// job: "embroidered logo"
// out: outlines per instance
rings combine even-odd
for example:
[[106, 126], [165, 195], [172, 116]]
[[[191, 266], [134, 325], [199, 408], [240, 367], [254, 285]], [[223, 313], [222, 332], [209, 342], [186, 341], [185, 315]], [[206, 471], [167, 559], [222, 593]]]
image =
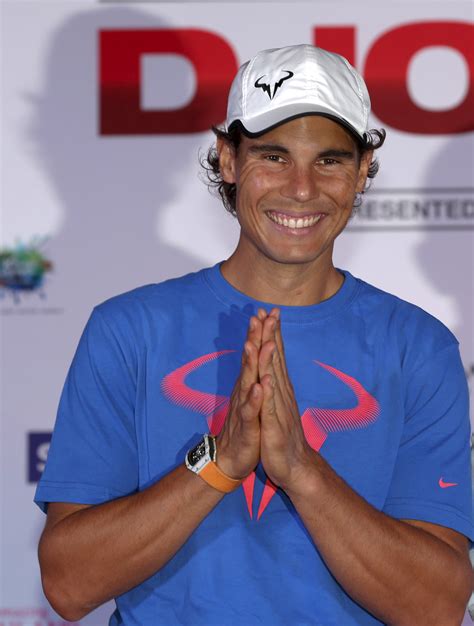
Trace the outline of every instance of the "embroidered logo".
[[[301, 416], [302, 427], [308, 443], [315, 451], [319, 451], [331, 432], [364, 428], [376, 420], [380, 411], [379, 403], [357, 380], [331, 366], [318, 361], [313, 362], [343, 382], [355, 394], [357, 401], [356, 406], [345, 409], [337, 409], [310, 407], [306, 408]], [[187, 376], [204, 365], [227, 354], [235, 352], [235, 350], [225, 350], [204, 355], [176, 369], [164, 378], [161, 385], [164, 395], [175, 404], [204, 415], [211, 434], [217, 435], [222, 428], [230, 405], [230, 398], [190, 388], [186, 383]], [[244, 481], [242, 485], [250, 517], [253, 518], [253, 497], [256, 475], [253, 471]], [[267, 478], [259, 506], [257, 517], [259, 519], [277, 491], [276, 486]]]
[[442, 488], [446, 488], [456, 486], [459, 484], [457, 483], [455, 483], [445, 482], [442, 477], [439, 480], [439, 486]]
[[283, 82], [293, 77], [294, 73], [288, 70], [283, 70], [281, 71], [286, 72], [286, 76], [284, 76], [277, 81], [273, 82], [273, 91], [272, 88], [272, 83], [262, 82], [262, 79], [267, 75], [263, 75], [256, 80], [254, 86], [263, 90], [268, 96], [272, 100], [275, 96], [278, 89], [282, 86]]

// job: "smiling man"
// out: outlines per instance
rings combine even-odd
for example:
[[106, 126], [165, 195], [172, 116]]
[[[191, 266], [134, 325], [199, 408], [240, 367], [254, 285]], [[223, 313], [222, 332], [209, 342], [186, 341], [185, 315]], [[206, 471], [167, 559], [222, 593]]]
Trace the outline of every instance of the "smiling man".
[[109, 624], [234, 626], [350, 625], [459, 626], [473, 583], [466, 546], [472, 537], [468, 406], [466, 383], [455, 337], [428, 313], [333, 267], [333, 247], [377, 166], [372, 152], [383, 143], [384, 132], [368, 130], [369, 96], [360, 75], [340, 56], [306, 45], [264, 51], [241, 67], [230, 92], [227, 122], [207, 160], [210, 177], [241, 226], [238, 247], [224, 263], [164, 283], [139, 288], [96, 306], [86, 327], [65, 384], [46, 469], [35, 499], [49, 513], [39, 548], [44, 590], [51, 603], [66, 619], [76, 620], [113, 597], [117, 606]]

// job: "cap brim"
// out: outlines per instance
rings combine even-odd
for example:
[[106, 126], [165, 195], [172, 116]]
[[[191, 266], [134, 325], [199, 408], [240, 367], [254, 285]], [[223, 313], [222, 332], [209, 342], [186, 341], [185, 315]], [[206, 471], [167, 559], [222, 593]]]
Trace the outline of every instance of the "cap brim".
[[285, 123], [301, 117], [312, 115], [319, 115], [330, 119], [342, 125], [354, 135], [358, 140], [365, 141], [365, 131], [359, 131], [346, 120], [337, 115], [331, 110], [327, 108], [319, 106], [297, 105], [291, 105], [253, 118], [244, 122], [239, 119], [233, 120], [228, 126], [228, 130], [235, 126], [239, 126], [244, 134], [249, 137], [258, 137]]

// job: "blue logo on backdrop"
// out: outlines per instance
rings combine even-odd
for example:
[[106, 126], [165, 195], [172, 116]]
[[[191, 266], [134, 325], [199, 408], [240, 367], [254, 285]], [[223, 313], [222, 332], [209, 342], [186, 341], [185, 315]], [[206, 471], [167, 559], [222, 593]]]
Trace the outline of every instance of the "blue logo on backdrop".
[[28, 435], [28, 482], [33, 483], [38, 482], [44, 469], [49, 449], [52, 433], [50, 432], [30, 432]]

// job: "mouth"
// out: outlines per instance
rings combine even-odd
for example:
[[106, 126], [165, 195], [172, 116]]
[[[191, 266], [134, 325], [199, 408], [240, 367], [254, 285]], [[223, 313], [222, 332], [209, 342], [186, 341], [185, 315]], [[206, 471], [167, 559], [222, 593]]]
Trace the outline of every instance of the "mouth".
[[325, 215], [323, 213], [298, 216], [290, 215], [273, 211], [267, 211], [266, 214], [270, 220], [279, 225], [292, 230], [298, 230], [310, 228], [318, 223]]

